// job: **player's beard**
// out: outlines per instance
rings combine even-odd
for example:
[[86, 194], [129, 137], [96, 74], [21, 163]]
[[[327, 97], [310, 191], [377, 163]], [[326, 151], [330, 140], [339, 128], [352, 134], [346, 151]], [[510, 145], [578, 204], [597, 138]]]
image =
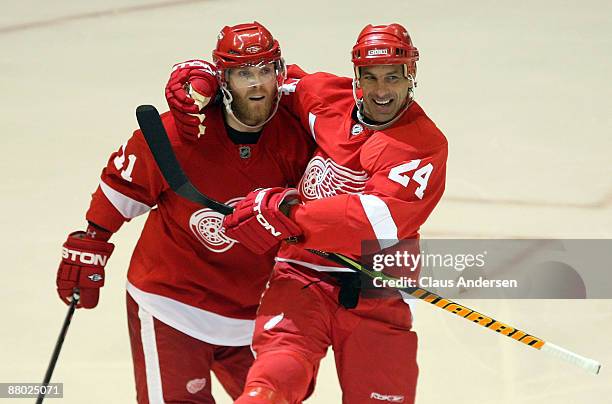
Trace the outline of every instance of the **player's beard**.
[[[277, 99], [276, 90], [270, 91], [265, 88], [258, 89], [254, 88], [248, 90], [244, 96], [234, 94], [232, 105], [232, 109], [237, 119], [244, 124], [251, 126], [256, 126], [261, 124], [267, 120], [271, 114], [274, 103]], [[265, 95], [265, 98], [261, 100], [252, 100], [248, 98], [256, 95]]]

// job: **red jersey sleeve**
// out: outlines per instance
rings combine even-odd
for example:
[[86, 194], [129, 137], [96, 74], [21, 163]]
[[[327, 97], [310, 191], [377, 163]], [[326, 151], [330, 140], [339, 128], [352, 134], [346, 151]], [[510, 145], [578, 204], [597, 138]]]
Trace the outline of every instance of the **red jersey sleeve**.
[[348, 78], [336, 76], [332, 74], [320, 72], [312, 74], [308, 74], [295, 65], [290, 65], [288, 69], [288, 81], [282, 86], [282, 90], [281, 104], [295, 116], [299, 119], [304, 128], [309, 128], [312, 136], [314, 137], [312, 116], [317, 113], [322, 106], [337, 102], [346, 98], [346, 95], [352, 91], [352, 80]]
[[[417, 237], [419, 228], [426, 220], [440, 199], [444, 191], [447, 153], [447, 141], [431, 121], [423, 120], [410, 125], [376, 133], [363, 145], [360, 156], [361, 163], [370, 177], [365, 186], [364, 192], [360, 194], [343, 194], [307, 202], [292, 209], [291, 218], [304, 230], [304, 238], [301, 247], [310, 248], [357, 256], [361, 255], [361, 241], [377, 239], [382, 249], [395, 244], [397, 240]], [[405, 139], [428, 139], [417, 144]]]
[[[106, 167], [102, 171], [99, 186], [93, 194], [86, 216], [86, 220], [112, 232], [116, 232], [124, 222], [129, 221], [133, 218], [148, 212], [156, 204], [160, 194], [168, 187], [163, 178], [140, 130], [136, 130], [130, 139], [115, 152], [111, 154]], [[162, 120], [172, 142], [174, 130], [173, 123], [168, 113], [162, 115]]]

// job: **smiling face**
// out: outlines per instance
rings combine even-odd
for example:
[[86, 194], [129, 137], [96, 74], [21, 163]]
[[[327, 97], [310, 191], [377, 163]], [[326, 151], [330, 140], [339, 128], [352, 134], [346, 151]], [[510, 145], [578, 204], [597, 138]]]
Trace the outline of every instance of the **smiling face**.
[[262, 124], [269, 117], [273, 105], [277, 97], [277, 76], [274, 63], [270, 63], [262, 66], [248, 66], [237, 68], [229, 69], [227, 81], [228, 88], [232, 95], [232, 109], [237, 118], [243, 123], [252, 126], [256, 126]]
[[391, 120], [405, 107], [408, 100], [409, 91], [412, 86], [412, 81], [404, 76], [404, 65], [397, 64], [395, 65], [380, 65], [364, 66], [360, 68], [359, 86], [363, 91], [363, 97], [364, 115], [369, 119], [378, 123], [384, 123]]

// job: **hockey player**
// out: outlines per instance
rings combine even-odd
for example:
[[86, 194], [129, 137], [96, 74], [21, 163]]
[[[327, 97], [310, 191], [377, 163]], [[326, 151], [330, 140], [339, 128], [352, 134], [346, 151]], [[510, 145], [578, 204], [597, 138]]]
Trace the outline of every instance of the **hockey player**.
[[[210, 371], [214, 372], [228, 393], [235, 398], [242, 392], [248, 369], [254, 359], [250, 348], [256, 310], [273, 265], [274, 251], [258, 256], [220, 232], [221, 215], [181, 198], [170, 190], [157, 167], [141, 133], [138, 129], [119, 150], [111, 155], [86, 215], [88, 230], [71, 233], [63, 246], [62, 260], [57, 275], [57, 289], [61, 299], [68, 304], [75, 288], [80, 292], [79, 307], [92, 308], [97, 306], [100, 288], [104, 285], [104, 268], [114, 248], [108, 240], [125, 222], [148, 212], [148, 217], [129, 266], [127, 288], [127, 311], [138, 403], [215, 403], [211, 394]], [[297, 184], [313, 149], [310, 139], [297, 120], [278, 104], [286, 72], [279, 44], [259, 22], [223, 28], [213, 54], [214, 66], [193, 61], [177, 65], [166, 90], [171, 111], [162, 115], [162, 120], [178, 159], [193, 183], [212, 197], [232, 205], [254, 188]], [[220, 84], [224, 105], [208, 105], [205, 117], [199, 112], [215, 95]], [[190, 87], [184, 88], [179, 82], [183, 76], [191, 76]]]
[[312, 392], [318, 367], [329, 346], [333, 346], [344, 403], [414, 402], [418, 369], [416, 361], [417, 337], [411, 329], [412, 318], [409, 308], [397, 292], [386, 298], [373, 297], [357, 299], [359, 291], [339, 273], [346, 271], [305, 250], [309, 248], [344, 254], [354, 258], [360, 258], [362, 240], [374, 240], [383, 249], [402, 239], [413, 239], [444, 193], [447, 142], [444, 136], [413, 99], [418, 53], [405, 28], [398, 24], [378, 26], [368, 25], [362, 30], [352, 51], [355, 80], [322, 73], [308, 75], [289, 88], [292, 94], [283, 98], [317, 142], [318, 147], [308, 165], [297, 190], [274, 188], [253, 191], [237, 205], [235, 212], [224, 220], [226, 235], [261, 253], [273, 250], [281, 240], [298, 239], [298, 243], [283, 243], [276, 258], [275, 270], [258, 311], [253, 346], [258, 356], [248, 375], [246, 389], [236, 403], [299, 403]]

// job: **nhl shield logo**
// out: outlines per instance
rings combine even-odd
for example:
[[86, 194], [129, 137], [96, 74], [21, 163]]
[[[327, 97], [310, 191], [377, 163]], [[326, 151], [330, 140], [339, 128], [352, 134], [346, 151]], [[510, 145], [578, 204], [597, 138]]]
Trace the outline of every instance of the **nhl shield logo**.
[[251, 156], [251, 148], [248, 146], [240, 146], [239, 149], [239, 154], [240, 158], [245, 159], [250, 158]]
[[362, 125], [360, 123], [356, 123], [358, 124], [353, 125], [351, 129], [351, 135], [355, 136], [360, 134], [362, 133], [364, 129]]

